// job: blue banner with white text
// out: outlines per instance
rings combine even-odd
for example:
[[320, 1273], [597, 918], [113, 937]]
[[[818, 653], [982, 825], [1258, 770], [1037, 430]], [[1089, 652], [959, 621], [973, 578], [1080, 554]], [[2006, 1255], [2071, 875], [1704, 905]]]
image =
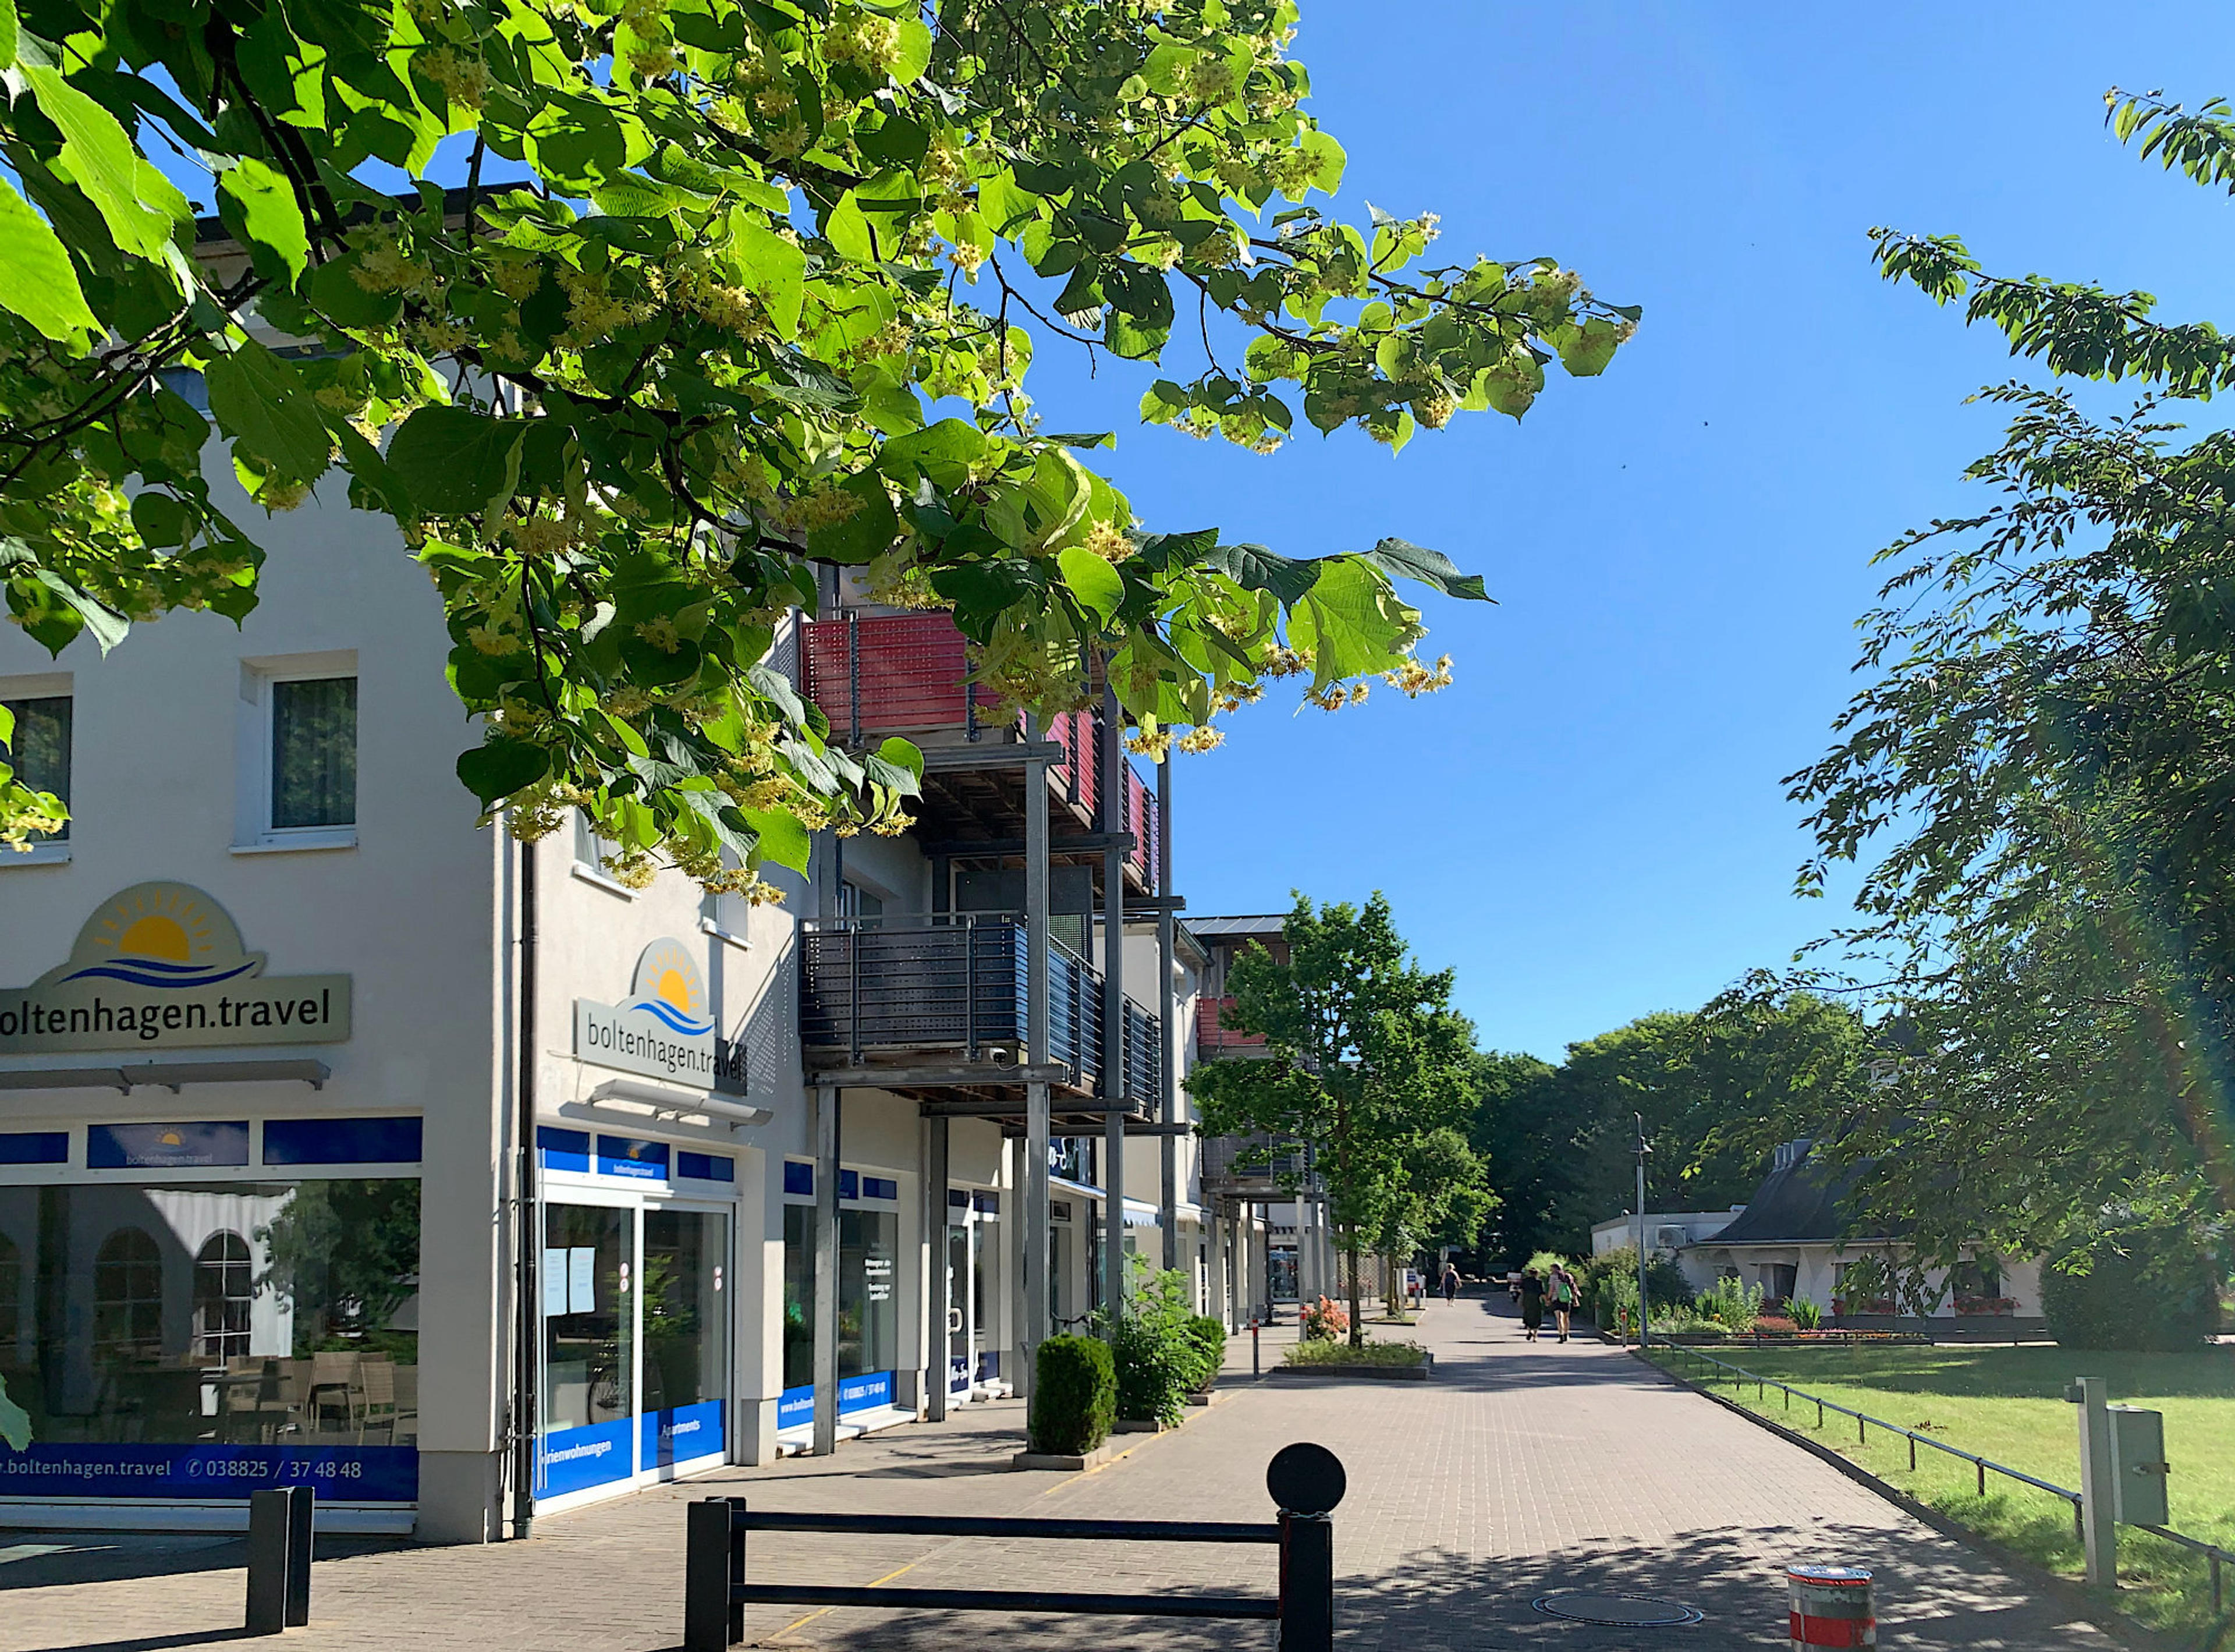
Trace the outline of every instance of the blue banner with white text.
[[545, 1432], [538, 1437], [535, 1495], [551, 1497], [632, 1478], [634, 1472], [631, 1449], [633, 1419], [625, 1418], [602, 1423]]
[[641, 1461], [645, 1468], [664, 1467], [722, 1453], [724, 1449], [724, 1407], [721, 1401], [710, 1401], [644, 1413], [641, 1417]]
[[106, 1497], [202, 1500], [246, 1498], [252, 1491], [297, 1485], [313, 1486], [322, 1499], [356, 1503], [412, 1503], [417, 1498], [418, 1452], [410, 1446], [273, 1446], [206, 1444], [35, 1443], [21, 1453], [0, 1446], [0, 1498], [34, 1498]]

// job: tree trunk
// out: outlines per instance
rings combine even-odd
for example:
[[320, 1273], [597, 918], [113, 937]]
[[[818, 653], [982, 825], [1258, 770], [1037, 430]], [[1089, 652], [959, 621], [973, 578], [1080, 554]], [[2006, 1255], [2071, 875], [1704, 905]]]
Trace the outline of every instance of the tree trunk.
[[1406, 1305], [1402, 1289], [1401, 1271], [1398, 1266], [1396, 1252], [1385, 1253], [1382, 1261], [1384, 1270], [1384, 1295], [1388, 1318], [1401, 1318]]
[[1346, 1251], [1348, 1265], [1347, 1297], [1350, 1318], [1349, 1338], [1351, 1347], [1360, 1347], [1363, 1344], [1360, 1285], [1359, 1273], [1360, 1252], [1354, 1230]]

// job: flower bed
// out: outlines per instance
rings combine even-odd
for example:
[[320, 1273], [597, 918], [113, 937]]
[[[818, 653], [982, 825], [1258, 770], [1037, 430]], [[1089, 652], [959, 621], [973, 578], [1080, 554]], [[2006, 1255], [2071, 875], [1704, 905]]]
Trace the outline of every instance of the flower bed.
[[1293, 1344], [1284, 1355], [1284, 1366], [1293, 1368], [1420, 1368], [1432, 1362], [1431, 1357], [1421, 1345], [1409, 1341], [1367, 1341], [1355, 1347], [1348, 1343], [1319, 1341]]

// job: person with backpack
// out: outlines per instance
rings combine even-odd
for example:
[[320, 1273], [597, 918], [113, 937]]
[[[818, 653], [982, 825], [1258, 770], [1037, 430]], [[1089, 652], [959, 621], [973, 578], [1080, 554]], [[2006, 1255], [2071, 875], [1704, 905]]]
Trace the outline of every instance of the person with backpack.
[[1441, 1280], [1443, 1294], [1447, 1304], [1454, 1302], [1461, 1283], [1460, 1276], [1455, 1264], [1447, 1260]]
[[1543, 1321], [1547, 1288], [1545, 1281], [1531, 1268], [1521, 1274], [1518, 1292], [1522, 1322], [1526, 1341], [1537, 1341]]
[[1570, 1333], [1570, 1316], [1577, 1302], [1579, 1294], [1576, 1282], [1563, 1265], [1555, 1263], [1546, 1289], [1553, 1311], [1560, 1343], [1569, 1342]]

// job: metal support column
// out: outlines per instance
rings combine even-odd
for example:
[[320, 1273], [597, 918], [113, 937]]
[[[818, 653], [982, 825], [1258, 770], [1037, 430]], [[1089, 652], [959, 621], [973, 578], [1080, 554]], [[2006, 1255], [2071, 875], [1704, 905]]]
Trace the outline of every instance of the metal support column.
[[[1169, 904], [1161, 906], [1157, 915], [1160, 1021], [1159, 1073], [1163, 1122], [1175, 1128], [1184, 1118], [1178, 1089], [1174, 1024], [1176, 1011], [1176, 916]], [[1180, 1266], [1176, 1213], [1178, 1193], [1178, 1137], [1169, 1132], [1160, 1138], [1161, 1164], [1160, 1212], [1163, 1227], [1163, 1267], [1171, 1270]], [[1169, 748], [1157, 767], [1157, 822], [1156, 894], [1168, 898], [1172, 891], [1171, 810], [1171, 764]]]
[[926, 1120], [929, 1132], [924, 1191], [929, 1266], [929, 1310], [927, 1316], [927, 1341], [926, 1413], [928, 1420], [941, 1421], [947, 1418], [951, 1381], [950, 1351], [953, 1282], [949, 1272], [948, 1195], [950, 1154], [950, 1119], [942, 1116]]
[[[1130, 1101], [1125, 1080], [1128, 1068], [1123, 974], [1124, 850], [1113, 846], [1104, 850], [1103, 1070], [1099, 1088], [1105, 1107], [1102, 1183], [1104, 1195], [1104, 1300], [1109, 1310], [1104, 1328], [1113, 1337], [1124, 1290], [1124, 1147], [1123, 1105]], [[1123, 742], [1123, 717], [1114, 689], [1105, 682], [1103, 697], [1102, 772], [1099, 791], [1101, 830], [1113, 836], [1124, 830], [1124, 813], [1129, 777]]]
[[814, 1395], [812, 1449], [817, 1456], [835, 1453], [838, 1420], [837, 1338], [838, 1334], [840, 1174], [842, 1091], [833, 1086], [818, 1086], [816, 1092], [816, 1223], [814, 1227], [816, 1297], [813, 1326]]
[[[1020, 1228], [1024, 1313], [1016, 1339], [1019, 1365], [1012, 1380], [1014, 1390], [1030, 1399], [1036, 1373], [1037, 1350], [1051, 1325], [1049, 1150], [1052, 1125], [1050, 1087], [1044, 1078], [1028, 1081]], [[1043, 1072], [1052, 1060], [1050, 995], [1050, 896], [1047, 764], [1038, 759], [1025, 765], [1028, 1056], [1032, 1071]], [[1045, 742], [1041, 722], [1036, 716], [1028, 723], [1028, 738], [1036, 750]]]

